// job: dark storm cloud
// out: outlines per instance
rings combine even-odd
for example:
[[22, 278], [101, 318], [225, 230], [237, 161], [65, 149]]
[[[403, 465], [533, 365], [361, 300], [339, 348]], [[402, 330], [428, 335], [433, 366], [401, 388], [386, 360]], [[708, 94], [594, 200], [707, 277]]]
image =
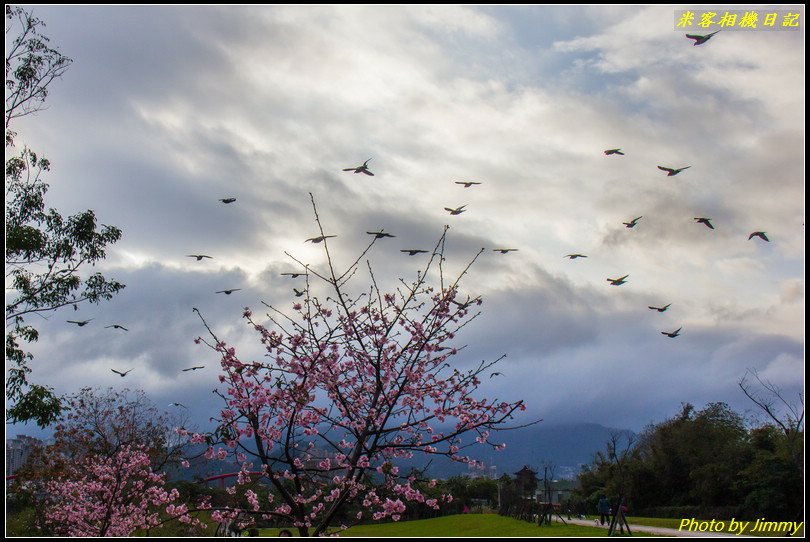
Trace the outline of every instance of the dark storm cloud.
[[[398, 237], [377, 241], [348, 287], [354, 294], [368, 290], [367, 258], [381, 287], [387, 291], [415, 278], [428, 259], [399, 252], [406, 248], [433, 249], [447, 223], [444, 276], [455, 278], [482, 247], [486, 249], [461, 281], [460, 296], [483, 296], [482, 313], [456, 340], [469, 346], [456, 359], [463, 366], [504, 355], [505, 377], [485, 384], [508, 399], [525, 397], [537, 414], [634, 428], [671, 414], [682, 401], [738, 400], [737, 375], [749, 361], [768, 368], [775, 379], [798, 374], [796, 349], [803, 332], [803, 80], [793, 38], [730, 35], [697, 49], [671, 29], [671, 8], [434, 7], [402, 8], [295, 6], [233, 7], [40, 7], [34, 12], [48, 22], [48, 36], [75, 62], [49, 95], [49, 109], [20, 123], [21, 138], [53, 160], [51, 193], [56, 208], [95, 210], [100, 222], [121, 227], [125, 234], [101, 268], [128, 286], [112, 303], [83, 307], [75, 314], [97, 319], [83, 328], [70, 327], [62, 310], [44, 323], [37, 355], [59, 386], [91, 380], [141, 386], [157, 396], [201, 407], [201, 421], [208, 417], [218, 364], [215, 354], [191, 341], [207, 332], [191, 307], [198, 307], [214, 331], [247, 357], [263, 355], [259, 343], [240, 315], [247, 305], [262, 319], [264, 301], [288, 311], [302, 282], [279, 274], [301, 269], [285, 252], [324, 272], [324, 247], [303, 241], [318, 234], [309, 193], [315, 198], [332, 257], [340, 270], [354, 261], [380, 227]], [[114, 363], [138, 368], [121, 382], [108, 369]], [[747, 241], [748, 232], [761, 229], [773, 236], [770, 244]], [[341, 171], [368, 160], [375, 177]], [[693, 167], [669, 178], [655, 166]], [[101, 327], [108, 322], [133, 326], [129, 334]], [[627, 274], [629, 283], [615, 288], [604, 279]], [[467, 204], [467, 212], [451, 217], [443, 208]], [[466, 178], [484, 182], [467, 190], [453, 183]], [[605, 157], [604, 148], [623, 147], [625, 157]], [[699, 215], [713, 218], [715, 231], [693, 221]], [[682, 326], [684, 335], [672, 340], [660, 334]], [[195, 252], [215, 256], [199, 263], [185, 256]], [[326, 295], [324, 284], [311, 279], [312, 293]], [[589, 259], [568, 261], [565, 253], [588, 253]], [[206, 370], [180, 374], [181, 367], [199, 364]], [[496, 246], [520, 249], [505, 255], [491, 252]], [[663, 315], [646, 308], [672, 302]], [[644, 216], [632, 231], [620, 223]], [[242, 287], [230, 297], [212, 292]]]

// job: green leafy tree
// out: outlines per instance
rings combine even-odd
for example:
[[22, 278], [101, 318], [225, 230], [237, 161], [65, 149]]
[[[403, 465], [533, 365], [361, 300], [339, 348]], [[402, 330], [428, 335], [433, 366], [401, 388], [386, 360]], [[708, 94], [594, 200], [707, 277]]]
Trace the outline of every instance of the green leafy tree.
[[[593, 465], [583, 470], [579, 477], [579, 496], [585, 503], [589, 511], [595, 510], [595, 501], [601, 492], [611, 496], [621, 493], [627, 497], [630, 509], [641, 515], [653, 515], [667, 517], [711, 517], [721, 519], [732, 517], [751, 519], [771, 517], [792, 521], [803, 508], [803, 465], [795, 461], [796, 455], [803, 456], [803, 431], [784, 431], [797, 423], [770, 424], [748, 429], [741, 416], [733, 411], [724, 403], [711, 403], [698, 411], [690, 404], [684, 404], [678, 414], [670, 419], [645, 429], [633, 447], [625, 452], [614, 439], [607, 443], [607, 450], [597, 454]], [[800, 409], [797, 415], [792, 414], [794, 421], [803, 419]]]
[[[125, 286], [98, 273], [83, 277], [79, 270], [105, 258], [107, 246], [120, 240], [121, 230], [107, 225], [97, 231], [95, 213], [91, 210], [64, 218], [56, 209], [46, 208], [45, 199], [48, 187], [41, 176], [50, 169], [50, 161], [26, 147], [15, 153], [15, 133], [11, 129], [12, 120], [41, 110], [48, 93], [48, 86], [65, 72], [72, 61], [50, 46], [40, 31], [44, 23], [22, 8], [6, 6], [7, 21], [5, 138], [6, 142], [6, 212], [5, 216], [6, 244], [6, 357], [8, 365], [6, 379], [7, 421], [16, 422], [34, 421], [43, 428], [57, 420], [63, 407], [62, 402], [50, 388], [29, 381], [31, 353], [26, 351], [24, 345], [38, 340], [39, 332], [25, 319], [32, 315], [47, 313], [68, 305], [76, 307], [85, 300], [94, 303], [109, 299]], [[9, 34], [17, 36], [8, 43]]]

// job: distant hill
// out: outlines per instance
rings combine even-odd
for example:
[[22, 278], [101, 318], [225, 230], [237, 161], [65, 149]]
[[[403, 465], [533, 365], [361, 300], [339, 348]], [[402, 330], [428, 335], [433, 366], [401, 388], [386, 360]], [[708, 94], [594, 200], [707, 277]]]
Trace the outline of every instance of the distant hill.
[[[542, 474], [543, 462], [552, 462], [555, 467], [554, 477], [558, 479], [574, 478], [580, 470], [580, 465], [592, 463], [596, 452], [603, 451], [613, 429], [598, 424], [587, 423], [548, 425], [541, 423], [527, 428], [493, 433], [489, 441], [506, 443], [506, 448], [498, 453], [485, 445], [477, 445], [467, 449], [467, 455], [484, 462], [489, 469], [489, 474], [500, 476], [504, 474], [512, 475], [526, 465]], [[191, 469], [181, 469], [172, 476], [190, 479], [196, 476], [203, 477], [228, 472], [238, 471], [239, 467], [235, 463], [205, 460], [198, 458], [192, 462]], [[466, 465], [439, 456], [427, 466], [427, 474], [437, 478], [446, 478], [471, 472]], [[397, 463], [404, 470], [412, 467], [423, 468], [428, 463], [424, 457], [415, 456], [412, 460]], [[201, 455], [206, 446], [197, 446], [188, 456]]]
[[[543, 462], [551, 462], [556, 466], [555, 478], [573, 478], [580, 470], [580, 465], [592, 463], [596, 452], [603, 451], [613, 429], [594, 423], [583, 423], [548, 425], [541, 423], [537, 425], [517, 430], [500, 432], [490, 436], [490, 441], [507, 443], [503, 451], [497, 452], [480, 445], [469, 449], [468, 455], [484, 463], [489, 467], [494, 466], [497, 476], [504, 474], [512, 475], [526, 465], [533, 469], [542, 469]], [[433, 461], [427, 471], [433, 476], [444, 478], [469, 472], [467, 466], [441, 458]], [[419, 463], [416, 457], [409, 466], [422, 466], [425, 462]]]

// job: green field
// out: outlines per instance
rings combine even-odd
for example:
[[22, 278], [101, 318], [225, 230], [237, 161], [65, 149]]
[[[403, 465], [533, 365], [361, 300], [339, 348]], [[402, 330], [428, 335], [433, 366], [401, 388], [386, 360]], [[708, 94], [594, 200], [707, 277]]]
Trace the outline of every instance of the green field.
[[[423, 520], [407, 521], [370, 525], [359, 525], [341, 533], [341, 537], [510, 537], [536, 537], [540, 536], [567, 537], [576, 537], [607, 536], [607, 530], [597, 528], [557, 524], [539, 527], [535, 524], [493, 514], [462, 514]], [[279, 529], [263, 529], [260, 536], [277, 536]]]

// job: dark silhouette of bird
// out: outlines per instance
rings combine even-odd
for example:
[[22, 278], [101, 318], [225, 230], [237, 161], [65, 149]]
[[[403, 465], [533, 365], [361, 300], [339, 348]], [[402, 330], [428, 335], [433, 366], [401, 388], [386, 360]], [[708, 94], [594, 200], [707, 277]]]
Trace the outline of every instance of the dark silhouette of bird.
[[685, 36], [686, 38], [695, 40], [694, 46], [700, 45], [704, 43], [710, 39], [713, 35], [720, 31], [719, 30], [714, 32], [707, 35], [687, 34]]
[[454, 209], [447, 207], [443, 208], [446, 210], [452, 215], [457, 215], [462, 213], [465, 212], [464, 206], [466, 208], [466, 204]]
[[623, 222], [624, 225], [628, 228], [632, 228], [636, 226], [638, 221], [642, 218], [644, 217], [640, 216], [630, 221], [632, 222]]
[[621, 152], [621, 149], [609, 149], [604, 151], [604, 154], [609, 156], [610, 155], [616, 154], [621, 155], [625, 155], [625, 153]]
[[671, 303], [662, 307], [648, 306], [648, 308], [652, 310], [656, 310], [659, 312], [663, 312], [667, 310], [667, 309], [671, 304]]
[[613, 285], [621, 285], [625, 283], [627, 281], [623, 280], [625, 279], [630, 275], [625, 275], [625, 276], [615, 279], [610, 279], [612, 278], [605, 279], [608, 281]]
[[408, 253], [409, 256], [413, 256], [420, 253], [425, 253], [429, 252], [427, 250], [415, 249], [403, 249], [399, 252]]
[[495, 377], [493, 376], [503, 375], [503, 373], [499, 372], [494, 372], [490, 374], [490, 378]]
[[197, 261], [201, 261], [204, 258], [214, 259], [210, 256], [201, 254], [194, 254], [190, 255], [187, 255], [187, 257], [197, 258]]
[[700, 217], [695, 217], [694, 220], [696, 220], [698, 224], [699, 223], [705, 224], [708, 228], [713, 229], [715, 227], [711, 224], [710, 220], [712, 219], [708, 218]]
[[235, 288], [237, 289], [231, 289], [214, 292], [217, 293], [223, 293], [227, 295], [229, 295], [236, 291], [242, 290], [239, 288]]
[[305, 242], [311, 242], [316, 244], [321, 242], [328, 238], [332, 238], [337, 236], [335, 235], [327, 235], [323, 236], [320, 236], [312, 238], [305, 240]]
[[750, 240], [755, 236], [760, 238], [767, 242], [769, 242], [769, 240], [767, 236], [766, 237], [766, 232], [762, 231], [755, 231], [750, 234], [748, 240]]
[[112, 325], [105, 326], [105, 330], [107, 328], [121, 329], [125, 331], [129, 331], [128, 329], [121, 325], [116, 324], [112, 324]]
[[125, 377], [128, 373], [132, 371], [133, 369], [123, 372], [113, 369], [111, 369], [111, 371], [121, 376], [121, 377]]
[[301, 273], [293, 272], [284, 272], [286, 273], [281, 273], [282, 276], [288, 276], [291, 278], [297, 278], [297, 277], [306, 275], [306, 273], [302, 272]]
[[451, 300], [451, 304], [452, 303], [456, 305], [461, 309], [463, 310], [467, 308], [474, 303], [476, 303], [480, 298], [481, 297], [477, 297], [472, 299], [468, 297], [466, 301], [464, 303], [460, 303], [454, 300]]
[[181, 403], [177, 402], [172, 402], [174, 403], [169, 403], [168, 407], [169, 406], [173, 406], [185, 408], [187, 409], [187, 407]]
[[675, 337], [679, 336], [679, 332], [681, 331], [682, 327], [680, 328], [673, 332], [660, 332], [663, 334], [671, 338], [675, 338]]
[[223, 198], [218, 200], [226, 204], [232, 203], [236, 201], [236, 198], [232, 197], [227, 197], [229, 198]]
[[194, 371], [200, 369], [205, 368], [205, 366], [194, 366], [188, 368], [182, 369], [182, 372]]
[[514, 251], [518, 251], [518, 249], [512, 248], [493, 248], [495, 249], [491, 249], [496, 252], [500, 252], [502, 254], [506, 254], [509, 252]]
[[80, 327], [82, 327], [86, 325], [91, 321], [93, 320], [92, 318], [88, 320], [78, 321], [67, 321], [68, 323], [72, 323], [76, 324]]
[[293, 290], [295, 294], [296, 297], [300, 297], [304, 295], [306, 292], [306, 290], [304, 290], [300, 291], [295, 288], [293, 288]]
[[456, 181], [455, 184], [463, 185], [465, 187], [463, 188], [468, 188], [474, 185], [478, 185], [482, 184], [481, 182], [469, 181]]
[[374, 235], [376, 239], [385, 238], [385, 237], [392, 238], [397, 237], [393, 235], [388, 233], [387, 233], [382, 230], [375, 232], [365, 232], [370, 235]]
[[367, 159], [361, 166], [346, 168], [344, 168], [343, 171], [352, 171], [355, 173], [363, 173], [370, 176], [374, 176], [374, 174], [368, 170], [367, 165], [371, 158]]
[[661, 166], [657, 166], [660, 170], [668, 172], [668, 176], [672, 176], [676, 175], [682, 171], [691, 167], [692, 166], [688, 166], [681, 168], [675, 169]]
[[563, 257], [568, 258], [572, 260], [578, 258], [587, 258], [588, 256], [580, 254], [569, 254]]

